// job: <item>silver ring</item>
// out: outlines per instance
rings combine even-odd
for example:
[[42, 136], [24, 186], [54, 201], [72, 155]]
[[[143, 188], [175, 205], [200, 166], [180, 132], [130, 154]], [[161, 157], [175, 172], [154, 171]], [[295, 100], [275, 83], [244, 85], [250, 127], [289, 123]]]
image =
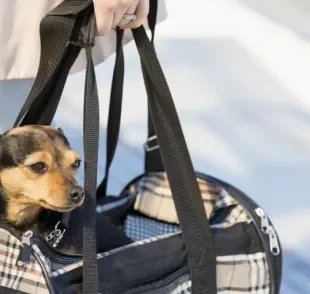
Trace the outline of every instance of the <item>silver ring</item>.
[[135, 18], [137, 18], [135, 14], [124, 14], [122, 18], [126, 20], [133, 21], [137, 19]]

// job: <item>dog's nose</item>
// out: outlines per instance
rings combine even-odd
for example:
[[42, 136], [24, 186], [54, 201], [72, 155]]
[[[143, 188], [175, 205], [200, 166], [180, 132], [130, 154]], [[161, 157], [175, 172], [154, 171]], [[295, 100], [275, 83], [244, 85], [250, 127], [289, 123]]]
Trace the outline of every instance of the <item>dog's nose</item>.
[[71, 200], [75, 203], [76, 203], [80, 202], [83, 198], [85, 194], [85, 192], [83, 188], [79, 186], [71, 186], [69, 190], [69, 196]]

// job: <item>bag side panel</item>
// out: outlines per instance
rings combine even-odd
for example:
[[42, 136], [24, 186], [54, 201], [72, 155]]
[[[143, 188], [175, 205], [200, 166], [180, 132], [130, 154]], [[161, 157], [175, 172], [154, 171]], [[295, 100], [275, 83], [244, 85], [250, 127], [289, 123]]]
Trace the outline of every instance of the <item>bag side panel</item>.
[[41, 267], [33, 255], [31, 255], [29, 263], [23, 267], [18, 267], [16, 264], [21, 248], [21, 242], [14, 236], [5, 229], [0, 228], [0, 286], [8, 291], [5, 293], [9, 293], [10, 289], [18, 291], [25, 293], [33, 293], [48, 294], [49, 292], [45, 278]]

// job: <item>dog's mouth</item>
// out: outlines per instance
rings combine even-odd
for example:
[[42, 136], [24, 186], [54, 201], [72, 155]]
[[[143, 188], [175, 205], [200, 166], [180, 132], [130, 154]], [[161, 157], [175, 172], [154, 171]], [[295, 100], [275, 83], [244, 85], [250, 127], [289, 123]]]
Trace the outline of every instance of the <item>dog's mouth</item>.
[[78, 203], [73, 205], [67, 206], [57, 206], [53, 205], [48, 202], [44, 200], [40, 200], [39, 202], [42, 207], [52, 210], [60, 212], [67, 212], [71, 211], [76, 208], [82, 205], [83, 204], [83, 200], [82, 200]]

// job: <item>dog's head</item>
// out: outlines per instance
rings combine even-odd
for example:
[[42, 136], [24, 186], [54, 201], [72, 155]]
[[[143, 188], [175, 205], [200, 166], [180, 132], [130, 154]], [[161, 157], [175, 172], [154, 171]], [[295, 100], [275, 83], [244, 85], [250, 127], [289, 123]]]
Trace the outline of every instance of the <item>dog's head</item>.
[[[11, 129], [0, 136], [0, 186], [6, 199], [8, 206], [11, 210], [7, 216], [9, 220], [17, 222], [23, 222], [23, 216], [27, 211], [28, 217], [32, 209], [44, 208], [61, 212], [70, 211], [83, 203], [84, 197], [84, 189], [76, 182], [75, 175], [81, 163], [79, 155], [71, 148], [62, 130], [46, 126], [31, 125]], [[16, 216], [14, 212], [18, 211], [18, 207], [22, 208], [16, 220]]]

